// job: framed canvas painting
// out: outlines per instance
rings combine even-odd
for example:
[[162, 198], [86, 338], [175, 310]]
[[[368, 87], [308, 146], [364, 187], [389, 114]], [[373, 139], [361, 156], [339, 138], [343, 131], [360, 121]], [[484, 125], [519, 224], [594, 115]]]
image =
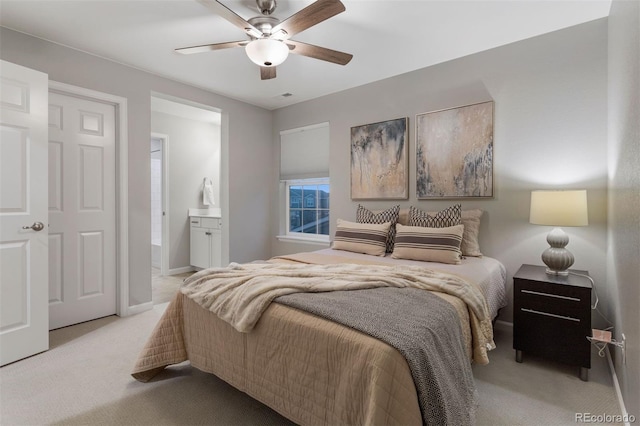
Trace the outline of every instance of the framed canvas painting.
[[469, 198], [493, 198], [493, 127], [494, 101], [470, 105], [416, 115], [416, 190], [418, 199]]
[[351, 128], [351, 199], [356, 200], [399, 199], [408, 199], [408, 118], [400, 118], [391, 120], [358, 126]]

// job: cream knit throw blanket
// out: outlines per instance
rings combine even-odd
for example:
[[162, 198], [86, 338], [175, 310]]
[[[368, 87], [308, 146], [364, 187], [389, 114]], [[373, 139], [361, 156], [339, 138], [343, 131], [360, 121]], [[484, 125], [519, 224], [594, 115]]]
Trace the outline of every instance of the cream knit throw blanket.
[[249, 332], [255, 325], [262, 314], [276, 297], [288, 294], [303, 292], [320, 292], [365, 289], [381, 287], [410, 287], [450, 294], [463, 300], [468, 306], [474, 343], [474, 360], [481, 364], [488, 362], [487, 351], [495, 348], [492, 327], [485, 298], [477, 287], [454, 275], [413, 266], [337, 264], [319, 265], [275, 263], [259, 264], [243, 264], [231, 263], [228, 267], [203, 270], [186, 279], [181, 288], [181, 292], [204, 308], [213, 312], [240, 332]]

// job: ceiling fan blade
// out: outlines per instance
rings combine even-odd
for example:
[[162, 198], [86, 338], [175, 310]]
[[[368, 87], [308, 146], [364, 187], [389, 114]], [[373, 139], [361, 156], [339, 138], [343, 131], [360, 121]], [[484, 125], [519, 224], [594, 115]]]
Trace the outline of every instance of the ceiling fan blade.
[[291, 48], [290, 53], [301, 55], [317, 59], [322, 60], [341, 65], [345, 65], [349, 63], [353, 57], [353, 55], [346, 53], [301, 42], [290, 40], [286, 40], [285, 43]]
[[229, 42], [210, 44], [197, 46], [187, 47], [175, 49], [176, 53], [187, 54], [201, 53], [203, 52], [219, 50], [230, 48], [240, 47], [244, 47], [249, 41], [235, 41], [233, 42]]
[[210, 9], [217, 14], [241, 29], [255, 37], [259, 37], [263, 34], [254, 26], [217, 0], [197, 0], [202, 4]]
[[261, 80], [266, 80], [276, 78], [276, 68], [277, 67], [274, 66], [270, 67], [260, 67]]
[[287, 34], [283, 36], [286, 39], [346, 10], [345, 7], [340, 0], [318, 0], [285, 20], [272, 29], [272, 34], [276, 34], [279, 30], [284, 30]]

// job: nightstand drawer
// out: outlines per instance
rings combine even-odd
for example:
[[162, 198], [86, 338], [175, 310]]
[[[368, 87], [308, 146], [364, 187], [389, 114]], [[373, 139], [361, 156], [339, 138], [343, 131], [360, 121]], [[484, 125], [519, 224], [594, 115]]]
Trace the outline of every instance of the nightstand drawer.
[[583, 322], [525, 311], [520, 311], [515, 315], [514, 326], [514, 348], [533, 354], [547, 357], [570, 364], [578, 365], [590, 369], [590, 342], [586, 339], [590, 334], [590, 325]]
[[578, 323], [582, 322], [580, 318], [552, 313], [547, 310], [537, 310], [529, 308], [520, 308], [520, 311], [529, 314], [536, 315], [569, 321], [572, 321]]
[[524, 294], [535, 294], [539, 296], [568, 301], [581, 301], [588, 298], [590, 303], [591, 288], [586, 288], [576, 287], [565, 285], [561, 285], [554, 283], [548, 283], [536, 281], [517, 279], [514, 282], [520, 291], [528, 291]]
[[586, 314], [590, 315], [590, 289], [579, 288], [536, 282], [532, 282], [516, 279], [514, 289], [515, 309], [525, 309], [539, 313], [548, 314], [551, 316], [571, 318], [586, 321]]

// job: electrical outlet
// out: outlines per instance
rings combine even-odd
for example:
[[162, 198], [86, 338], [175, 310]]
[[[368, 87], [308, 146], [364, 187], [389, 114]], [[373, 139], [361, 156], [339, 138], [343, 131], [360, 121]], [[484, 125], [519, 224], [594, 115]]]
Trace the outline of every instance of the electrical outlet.
[[612, 339], [612, 333], [609, 331], [596, 329], [592, 329], [592, 341], [595, 341], [607, 343], [611, 343]]

